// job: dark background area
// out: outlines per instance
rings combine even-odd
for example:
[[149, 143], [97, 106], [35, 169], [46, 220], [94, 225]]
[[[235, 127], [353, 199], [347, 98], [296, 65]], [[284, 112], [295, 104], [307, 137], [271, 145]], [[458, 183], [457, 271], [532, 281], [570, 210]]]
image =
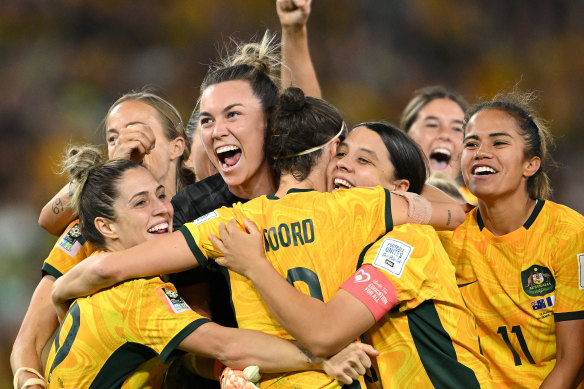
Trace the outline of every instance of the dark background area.
[[[261, 36], [266, 28], [280, 34], [273, 0], [188, 1], [184, 0], [127, 2], [105, 0], [100, 2], [5, 0], [0, 2], [0, 272], [0, 387], [10, 387], [9, 352], [33, 290], [40, 277], [40, 266], [56, 239], [36, 225], [40, 209], [64, 183], [64, 178], [55, 174], [58, 162], [68, 142], [104, 143], [98, 128], [110, 104], [121, 94], [150, 84], [159, 87], [187, 120], [198, 96], [198, 88], [208, 66], [231, 39], [244, 40]], [[584, 94], [584, 2], [532, 0], [528, 2], [421, 0], [382, 1], [314, 0], [309, 26], [311, 52], [325, 98], [340, 108], [350, 123], [382, 119], [396, 123], [413, 90], [438, 83], [461, 93], [472, 103], [518, 85], [522, 90], [539, 92], [539, 112], [549, 123], [558, 144], [554, 155], [560, 166], [552, 173], [553, 199], [584, 213], [582, 169], [584, 165], [584, 116], [581, 101]]]

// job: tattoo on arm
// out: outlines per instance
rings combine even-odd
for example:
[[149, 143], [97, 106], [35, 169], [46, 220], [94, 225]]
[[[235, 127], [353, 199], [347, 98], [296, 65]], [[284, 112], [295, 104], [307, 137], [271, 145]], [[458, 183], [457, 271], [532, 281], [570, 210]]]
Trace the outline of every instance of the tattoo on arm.
[[448, 208], [448, 216], [447, 220], [446, 225], [449, 226], [451, 222], [451, 216], [452, 218], [451, 212]]
[[324, 361], [322, 358], [317, 357], [306, 348], [297, 342], [293, 342], [298, 349], [308, 358], [307, 362], [309, 363], [320, 364]]
[[52, 210], [54, 214], [58, 214], [64, 210], [63, 205], [63, 204], [60, 197], [58, 197], [55, 201], [53, 205]]

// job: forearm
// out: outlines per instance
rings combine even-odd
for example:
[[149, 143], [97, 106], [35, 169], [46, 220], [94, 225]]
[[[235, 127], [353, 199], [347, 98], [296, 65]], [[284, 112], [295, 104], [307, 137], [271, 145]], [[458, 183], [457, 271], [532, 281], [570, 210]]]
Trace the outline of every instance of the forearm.
[[301, 26], [283, 26], [282, 31], [282, 61], [285, 66], [283, 66], [281, 75], [283, 88], [294, 86], [301, 88], [306, 95], [321, 98], [322, 96], [321, 91], [313, 64], [311, 59], [308, 45], [307, 30], [306, 24]]
[[272, 313], [280, 324], [296, 339], [315, 355], [319, 357], [327, 357], [339, 351], [354, 339], [354, 335], [344, 331], [344, 326], [339, 325], [335, 310], [320, 300], [304, 294], [297, 290], [289, 283], [273, 268], [269, 262], [265, 261], [265, 265], [255, 267], [248, 275]]
[[[43, 370], [41, 355], [45, 346], [54, 332], [58, 327], [58, 322], [55, 310], [50, 299], [51, 288], [54, 281], [53, 276], [45, 276], [38, 285], [31, 299], [31, 302], [14, 343], [11, 354], [10, 359], [13, 375], [20, 367], [27, 367], [35, 370], [42, 374]], [[26, 380], [30, 378], [36, 378], [35, 375], [29, 372], [22, 372], [19, 376], [19, 387], [23, 385]]]
[[51, 292], [52, 301], [60, 317], [64, 317], [64, 315], [67, 311], [69, 303], [73, 299], [91, 294], [119, 282], [119, 280], [115, 278], [113, 274], [108, 274], [108, 270], [102, 266], [103, 257], [93, 255], [83, 261], [57, 280], [55, 282]]
[[76, 216], [73, 211], [70, 204], [69, 184], [66, 184], [42, 209], [38, 221], [39, 225], [51, 234], [59, 236], [64, 231], [67, 226]]
[[211, 322], [201, 326], [178, 345], [180, 349], [209, 358], [217, 359], [225, 365], [233, 368], [240, 369], [250, 365], [258, 365], [263, 372], [281, 372], [319, 368], [310, 358], [291, 342], [271, 335], [256, 331], [224, 327]]

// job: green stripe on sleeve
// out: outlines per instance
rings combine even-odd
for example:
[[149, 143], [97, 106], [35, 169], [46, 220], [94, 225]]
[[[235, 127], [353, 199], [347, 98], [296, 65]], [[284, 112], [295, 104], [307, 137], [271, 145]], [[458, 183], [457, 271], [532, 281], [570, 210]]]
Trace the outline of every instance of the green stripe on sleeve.
[[53, 276], [56, 280], [57, 279], [63, 275], [61, 272], [54, 267], [49, 264], [45, 262], [42, 267], [41, 272], [42, 270], [42, 276], [49, 275]]
[[481, 388], [475, 373], [471, 369], [457, 361], [457, 356], [450, 336], [444, 328], [441, 322], [433, 300], [428, 300], [412, 310], [406, 310], [410, 330], [417, 350], [425, 370], [434, 387], [438, 389], [443, 388]]
[[207, 258], [200, 249], [187, 226], [187, 224], [191, 223], [187, 223], [178, 230], [182, 233], [186, 240], [188, 245], [201, 267], [206, 267], [208, 259]]
[[577, 311], [575, 312], [556, 313], [555, 312], [554, 317], [555, 322], [566, 321], [584, 319], [584, 311]]
[[172, 353], [184, 339], [192, 333], [202, 325], [206, 323], [211, 322], [211, 320], [206, 318], [201, 318], [192, 322], [188, 325], [175, 336], [165, 347], [160, 354], [160, 359], [165, 363], [172, 361]]
[[393, 221], [391, 209], [391, 194], [389, 190], [385, 189], [384, 188], [385, 196], [385, 218], [386, 232], [392, 231], [394, 226], [393, 225]]

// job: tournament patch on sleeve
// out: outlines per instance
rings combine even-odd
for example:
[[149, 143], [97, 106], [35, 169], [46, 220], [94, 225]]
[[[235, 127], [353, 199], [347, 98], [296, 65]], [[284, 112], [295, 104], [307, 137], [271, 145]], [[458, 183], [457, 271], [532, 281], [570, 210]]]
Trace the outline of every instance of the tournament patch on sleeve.
[[386, 271], [400, 279], [405, 266], [410, 257], [413, 250], [413, 247], [402, 241], [391, 238], [385, 238], [377, 252], [376, 256], [372, 264], [375, 267]]
[[579, 288], [580, 290], [584, 290], [584, 253], [582, 253], [577, 255], [578, 262], [579, 276]]
[[215, 211], [213, 211], [201, 216], [193, 221], [193, 224], [196, 226], [213, 219], [219, 216], [219, 214]]
[[171, 290], [162, 287], [158, 289], [157, 288], [156, 292], [161, 299], [164, 304], [171, 312], [178, 313], [186, 311], [190, 311], [191, 309], [185, 301], [175, 292]]
[[392, 282], [380, 271], [369, 264], [365, 264], [359, 269], [348, 279], [343, 284], [341, 288], [345, 290], [355, 297], [365, 305], [373, 315], [376, 321], [380, 320], [383, 316], [397, 304], [397, 292]]
[[75, 257], [83, 245], [87, 241], [81, 234], [80, 228], [78, 223], [77, 223], [64, 234], [57, 245], [60, 249], [70, 256]]

